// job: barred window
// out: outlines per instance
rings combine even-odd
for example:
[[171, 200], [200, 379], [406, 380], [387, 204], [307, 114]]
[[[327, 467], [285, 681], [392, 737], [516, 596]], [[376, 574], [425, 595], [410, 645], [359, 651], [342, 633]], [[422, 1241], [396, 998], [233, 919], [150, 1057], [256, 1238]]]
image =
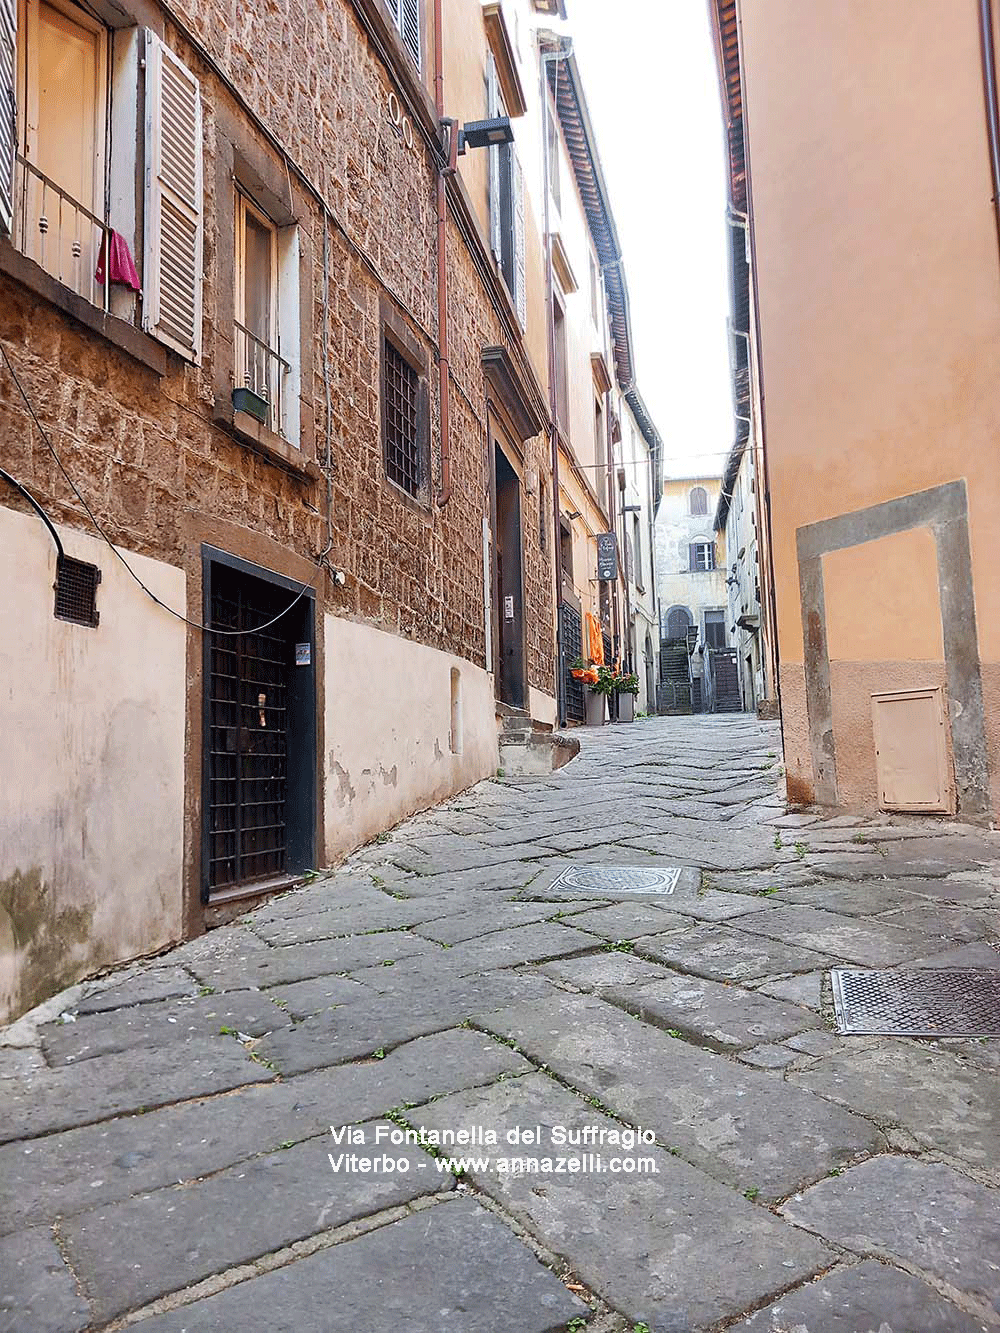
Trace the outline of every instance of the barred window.
[[383, 380], [385, 469], [389, 479], [412, 496], [419, 496], [423, 485], [424, 476], [420, 402], [420, 376], [389, 339], [385, 337], [383, 348]]

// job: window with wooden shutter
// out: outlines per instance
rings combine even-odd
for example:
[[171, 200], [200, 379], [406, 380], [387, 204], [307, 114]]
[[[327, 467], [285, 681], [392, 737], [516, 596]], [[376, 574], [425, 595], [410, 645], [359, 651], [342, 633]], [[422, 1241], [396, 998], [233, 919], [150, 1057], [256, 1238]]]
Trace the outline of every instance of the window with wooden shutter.
[[689, 568], [691, 572], [707, 572], [715, 569], [715, 550], [714, 543], [708, 542], [696, 542], [689, 545]]
[[420, 0], [386, 0], [387, 7], [408, 51], [419, 69], [421, 65], [420, 14]]
[[13, 181], [16, 137], [15, 118], [16, 99], [15, 84], [16, 22], [16, 0], [0, 0], [0, 230], [9, 233], [12, 225]]
[[525, 230], [525, 203], [523, 174], [516, 154], [511, 149], [511, 183], [514, 254], [514, 277], [513, 292], [519, 320], [522, 329], [526, 329], [527, 317], [526, 266]]
[[203, 205], [202, 164], [202, 117], [199, 81], [155, 35], [147, 33], [146, 60], [146, 168], [144, 296], [143, 328], [190, 360], [199, 361], [201, 346]]
[[[501, 186], [501, 145], [491, 144], [488, 149], [489, 157], [489, 203], [491, 248], [495, 257], [499, 260], [501, 253], [502, 219]], [[487, 117], [491, 119], [502, 115], [498, 73], [494, 56], [490, 51], [487, 56]]]

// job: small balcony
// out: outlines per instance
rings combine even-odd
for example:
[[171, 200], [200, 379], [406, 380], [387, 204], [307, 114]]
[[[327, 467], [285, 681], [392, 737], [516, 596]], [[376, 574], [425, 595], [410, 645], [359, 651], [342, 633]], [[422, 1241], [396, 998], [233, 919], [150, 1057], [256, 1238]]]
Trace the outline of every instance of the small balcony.
[[235, 379], [233, 401], [234, 409], [247, 413], [267, 429], [284, 438], [284, 396], [289, 364], [281, 355], [237, 321], [234, 325]]
[[61, 284], [102, 311], [109, 310], [109, 283], [99, 283], [96, 276], [99, 261], [107, 243], [109, 228], [104, 222], [30, 162], [18, 154], [16, 161], [15, 200], [12, 241], [13, 246]]

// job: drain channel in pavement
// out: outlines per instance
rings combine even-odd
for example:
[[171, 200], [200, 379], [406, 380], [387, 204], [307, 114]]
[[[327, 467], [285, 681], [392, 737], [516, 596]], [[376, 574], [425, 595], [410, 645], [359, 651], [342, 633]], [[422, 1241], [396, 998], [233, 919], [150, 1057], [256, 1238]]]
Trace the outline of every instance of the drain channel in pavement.
[[831, 978], [838, 1031], [843, 1034], [969, 1037], [1000, 1036], [1000, 970], [934, 969], [907, 971], [872, 971], [832, 969]]
[[656, 894], [671, 895], [678, 891], [692, 889], [697, 892], [701, 873], [690, 867], [666, 867], [653, 869], [633, 866], [581, 866], [568, 867], [559, 874], [550, 887], [597, 891], [611, 897], [627, 894]]

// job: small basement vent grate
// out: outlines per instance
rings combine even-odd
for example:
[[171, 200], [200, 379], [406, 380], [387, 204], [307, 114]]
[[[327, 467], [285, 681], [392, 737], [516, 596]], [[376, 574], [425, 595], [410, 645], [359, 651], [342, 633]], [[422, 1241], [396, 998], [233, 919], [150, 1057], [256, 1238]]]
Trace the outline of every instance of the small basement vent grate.
[[925, 1036], [929, 1037], [1000, 1036], [1000, 970], [932, 969], [909, 971], [864, 971], [832, 969], [831, 977], [838, 1032], [848, 1034]]
[[60, 555], [57, 560], [54, 613], [56, 617], [79, 624], [95, 627], [99, 624], [99, 614], [96, 607], [96, 589], [101, 580], [101, 572], [98, 566]]
[[611, 897], [623, 894], [674, 894], [685, 868], [671, 867], [652, 869], [628, 866], [584, 866], [569, 867], [560, 874], [551, 887], [601, 891]]

